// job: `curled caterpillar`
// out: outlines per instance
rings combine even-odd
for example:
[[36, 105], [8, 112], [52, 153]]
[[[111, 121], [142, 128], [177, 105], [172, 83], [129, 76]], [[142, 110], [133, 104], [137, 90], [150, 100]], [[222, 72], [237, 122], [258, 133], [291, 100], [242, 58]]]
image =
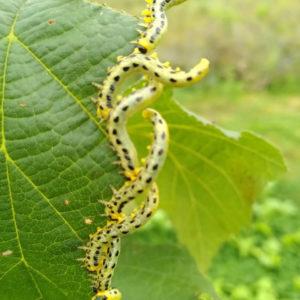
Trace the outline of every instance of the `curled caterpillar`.
[[[157, 209], [159, 201], [158, 189], [155, 183], [154, 183], [149, 193], [146, 201], [136, 210], [129, 216], [118, 222], [110, 222], [103, 228], [98, 228], [97, 232], [92, 235], [89, 245], [88, 244], [87, 259], [86, 264], [89, 271], [97, 273], [93, 277], [93, 290], [104, 292], [108, 290], [111, 284], [111, 280], [120, 252], [120, 236], [125, 235], [143, 226]], [[101, 252], [98, 248], [104, 248]]]
[[[90, 240], [84, 249], [87, 253], [83, 260], [86, 268], [90, 271], [93, 279], [93, 288], [95, 295], [91, 300], [120, 300], [122, 296], [118, 290], [111, 287], [111, 282], [120, 252], [121, 237], [136, 230], [145, 224], [156, 210], [159, 202], [159, 194], [155, 179], [165, 160], [167, 152], [169, 138], [168, 127], [165, 121], [157, 111], [149, 108], [143, 111], [143, 116], [153, 124], [154, 132], [154, 141], [150, 147], [148, 156], [140, 166], [135, 148], [127, 132], [126, 123], [129, 117], [136, 111], [157, 98], [160, 94], [164, 85], [170, 85], [174, 87], [180, 87], [187, 86], [199, 81], [207, 74], [209, 67], [209, 61], [203, 58], [197, 65], [187, 72], [171, 68], [168, 63], [160, 63], [156, 54], [145, 55], [153, 50], [166, 30], [167, 26], [166, 10], [172, 6], [182, 3], [187, 0], [146, 0], [148, 7], [143, 13], [147, 29], [142, 34], [133, 53], [125, 58], [118, 58], [118, 64], [109, 70], [107, 77], [100, 89], [97, 101], [97, 114], [102, 120], [106, 120], [107, 131], [110, 142], [117, 153], [127, 181], [119, 190], [113, 190], [112, 200], [105, 202], [105, 211], [108, 221], [102, 228], [98, 228], [96, 232], [90, 235]], [[150, 85], [122, 98], [119, 102], [114, 99], [119, 84], [135, 73], [140, 73], [148, 79]], [[147, 195], [145, 199], [140, 206], [129, 214], [124, 214], [124, 207], [140, 194]]]
[[[166, 123], [159, 113], [151, 109], [146, 109], [143, 113], [144, 117], [148, 119], [153, 123], [155, 135], [154, 141], [144, 167], [142, 167], [140, 173], [136, 179], [125, 184], [125, 186], [115, 193], [124, 193], [123, 197], [116, 197], [114, 201], [107, 202], [106, 212], [110, 220], [103, 228], [98, 228], [96, 232], [90, 236], [90, 241], [85, 248], [86, 254], [84, 261], [85, 266], [91, 272], [96, 274], [93, 275], [93, 285], [95, 292], [102, 292], [109, 291], [111, 284], [111, 280], [117, 261], [120, 251], [120, 236], [127, 234], [139, 228], [147, 222], [157, 208], [159, 200], [158, 189], [155, 183], [153, 182], [166, 156], [168, 144], [168, 129]], [[142, 205], [129, 216], [121, 214], [123, 207], [137, 195], [144, 192], [147, 189], [148, 196]], [[147, 188], [152, 186], [148, 192]]]
[[119, 290], [115, 289], [111, 289], [103, 292], [99, 292], [91, 299], [94, 300], [121, 300], [122, 296]]
[[155, 58], [146, 56], [141, 54], [132, 54], [126, 58], [121, 60], [117, 65], [110, 70], [108, 76], [104, 82], [103, 87], [99, 95], [97, 113], [100, 118], [107, 120], [109, 116], [113, 103], [114, 96], [117, 84], [126, 78], [131, 74], [138, 72], [148, 76], [152, 79], [166, 85], [170, 85], [176, 87], [183, 87], [191, 85], [201, 80], [208, 73], [209, 67], [209, 61], [206, 59], [202, 59], [197, 65], [187, 72], [166, 67]]
[[142, 13], [143, 19], [146, 25], [146, 31], [141, 33], [141, 38], [137, 42], [137, 51], [143, 54], [146, 54], [153, 50], [156, 46], [165, 32], [167, 31], [168, 21], [165, 12], [168, 8], [186, 1], [187, 0], [146, 0], [147, 4], [147, 8]]
[[126, 124], [128, 119], [133, 113], [146, 104], [148, 104], [155, 99], [161, 94], [162, 89], [162, 85], [156, 82], [152, 82], [150, 85], [135, 92], [131, 94], [120, 102], [114, 109], [111, 113], [110, 117], [107, 124], [108, 132], [108, 136], [111, 143], [117, 153], [120, 160], [120, 163], [124, 171], [125, 176], [130, 180], [134, 180], [139, 172], [139, 164], [137, 156], [136, 150], [127, 132]]
[[97, 264], [97, 259], [101, 259], [101, 267], [99, 264], [97, 271], [92, 274], [93, 282], [93, 290], [97, 293], [101, 292], [104, 293], [111, 290], [111, 282], [113, 274], [119, 258], [120, 252], [121, 241], [119, 237], [111, 238], [105, 243], [101, 243], [95, 239], [94, 243], [100, 246], [103, 245], [107, 245], [107, 253], [103, 258], [102, 256], [98, 257], [95, 253], [93, 259]]
[[118, 191], [114, 191], [112, 199], [108, 202], [105, 203], [106, 207], [106, 215], [112, 220], [118, 220], [123, 217], [120, 214], [125, 206], [127, 204], [131, 201], [136, 198], [136, 196], [145, 192], [150, 185], [154, 181], [164, 162], [167, 154], [169, 139], [169, 133], [167, 123], [158, 112], [152, 109], [147, 109], [143, 111], [143, 116], [151, 121], [154, 127], [154, 141], [149, 151], [150, 152], [145, 161], [145, 164], [141, 168], [134, 180], [125, 183]]

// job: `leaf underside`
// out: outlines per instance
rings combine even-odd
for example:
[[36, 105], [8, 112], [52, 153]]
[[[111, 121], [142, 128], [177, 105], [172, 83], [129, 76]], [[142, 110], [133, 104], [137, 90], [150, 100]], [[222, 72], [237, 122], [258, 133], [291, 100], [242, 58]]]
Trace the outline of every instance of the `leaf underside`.
[[[84, 256], [77, 247], [86, 243], [88, 236], [104, 220], [100, 217], [103, 207], [98, 203], [98, 199], [110, 199], [112, 186], [118, 187], [124, 182], [117, 166], [113, 163], [117, 158], [107, 143], [105, 132], [95, 117], [95, 110], [89, 98], [97, 93], [90, 83], [94, 81], [100, 82], [105, 78], [107, 68], [115, 63], [117, 55], [127, 55], [132, 49], [130, 42], [136, 38], [136, 20], [132, 17], [78, 0], [0, 0], [0, 255], [0, 299], [89, 299], [90, 290], [88, 276], [76, 259]], [[206, 126], [186, 113], [167, 96], [159, 102], [158, 107], [170, 124], [172, 139], [169, 157], [160, 181], [162, 207], [170, 214], [180, 239], [194, 256], [200, 266], [204, 266], [221, 243], [230, 233], [235, 232], [249, 220], [251, 202], [266, 182], [285, 170], [280, 154], [271, 146], [250, 134], [245, 134], [239, 139], [232, 139], [213, 126]], [[124, 246], [124, 251], [115, 283], [121, 286], [125, 299], [137, 300], [142, 298], [145, 283], [154, 287], [144, 299], [183, 299], [197, 299], [206, 282], [198, 273], [192, 258], [178, 245], [146, 245], [130, 239]], [[139, 138], [144, 135], [144, 124], [133, 124], [130, 131]], [[180, 288], [178, 292], [174, 291], [176, 283]], [[91, 219], [93, 225], [87, 225]]]

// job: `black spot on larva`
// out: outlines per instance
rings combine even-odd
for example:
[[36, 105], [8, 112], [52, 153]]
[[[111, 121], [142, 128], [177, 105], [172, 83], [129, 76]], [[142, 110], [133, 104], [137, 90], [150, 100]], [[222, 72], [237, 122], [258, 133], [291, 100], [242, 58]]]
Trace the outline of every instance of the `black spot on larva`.
[[160, 75], [156, 72], [154, 73], [156, 77], [160, 77]]
[[133, 171], [134, 170], [134, 166], [130, 165], [128, 165], [128, 168]]
[[112, 91], [112, 93], [115, 89], [114, 85], [111, 85], [110, 87], [110, 91]]
[[149, 61], [152, 60], [147, 56], [144, 58]]
[[139, 194], [143, 193], [143, 189], [139, 190], [138, 191]]
[[156, 87], [152, 87], [151, 91], [154, 92], [158, 89]]
[[116, 264], [114, 264], [110, 267], [113, 269], [115, 268]]
[[106, 99], [107, 97], [107, 101], [111, 101], [111, 96], [109, 95], [107, 95]]
[[129, 106], [125, 106], [121, 109], [124, 111], [127, 111], [128, 107]]
[[148, 68], [144, 65], [143, 64], [143, 69], [146, 70], [148, 70]]
[[141, 225], [142, 224], [139, 224], [135, 225], [135, 228], [139, 228]]
[[123, 67], [123, 71], [127, 72], [130, 68], [131, 67], [126, 66], [128, 67]]
[[119, 256], [119, 251], [117, 251], [115, 255], [115, 256]]
[[162, 139], [164, 140], [166, 137], [166, 133], [164, 131], [161, 136]]
[[120, 76], [115, 76], [114, 79], [117, 83], [120, 79]]
[[140, 102], [143, 98], [141, 97], [137, 97], [136, 100], [136, 102]]
[[117, 130], [115, 129], [113, 129], [112, 133], [113, 135], [117, 135]]
[[147, 49], [144, 47], [140, 45], [137, 46], [139, 47], [137, 47], [139, 51], [143, 54], [146, 54], [147, 53]]
[[151, 210], [146, 216], [148, 219], [152, 214]]
[[128, 154], [128, 150], [126, 148], [122, 148], [122, 152], [126, 154], [127, 152]]
[[128, 234], [130, 232], [128, 230], [124, 230], [123, 232], [122, 230], [122, 234]]
[[133, 63], [133, 67], [135, 68], [139, 66], [139, 64], [135, 63]]
[[153, 171], [157, 170], [158, 168], [158, 164], [155, 164], [153, 167]]
[[152, 181], [152, 177], [150, 177], [145, 181], [148, 183], [150, 183]]
[[162, 148], [160, 151], [159, 149], [158, 155], [161, 156], [164, 152]]
[[120, 122], [119, 121], [119, 117], [117, 117], [119, 116], [115, 117], [113, 121], [116, 123]]
[[123, 144], [122, 143], [119, 139], [116, 139], [116, 143], [119, 145]]
[[193, 78], [192, 77], [188, 77], [187, 80], [188, 81], [192, 81]]
[[129, 200], [132, 200], [136, 198], [133, 196], [128, 197]]
[[176, 79], [172, 78], [171, 77], [170, 82], [176, 83], [178, 81]]

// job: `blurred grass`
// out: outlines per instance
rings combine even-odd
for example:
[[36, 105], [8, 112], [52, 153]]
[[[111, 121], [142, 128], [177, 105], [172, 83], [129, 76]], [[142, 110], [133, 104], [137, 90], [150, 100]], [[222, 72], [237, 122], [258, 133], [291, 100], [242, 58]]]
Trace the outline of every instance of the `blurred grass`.
[[[300, 142], [300, 0], [191, 0], [168, 13], [170, 24], [169, 31], [158, 50], [161, 58], [172, 62], [185, 68], [193, 65], [201, 57], [208, 57], [212, 64], [211, 72], [203, 82], [192, 88], [176, 90], [175, 97], [179, 102], [193, 111], [227, 129], [238, 130], [250, 130], [269, 140], [281, 149], [287, 161], [289, 171], [286, 176], [271, 186], [261, 198], [256, 206], [253, 224], [240, 235], [226, 244], [216, 258], [210, 274], [224, 300], [300, 300], [300, 220], [299, 216], [300, 204], [300, 153], [298, 149]], [[137, 16], [145, 4], [144, 0], [107, 0], [107, 4], [117, 9], [122, 9]]]

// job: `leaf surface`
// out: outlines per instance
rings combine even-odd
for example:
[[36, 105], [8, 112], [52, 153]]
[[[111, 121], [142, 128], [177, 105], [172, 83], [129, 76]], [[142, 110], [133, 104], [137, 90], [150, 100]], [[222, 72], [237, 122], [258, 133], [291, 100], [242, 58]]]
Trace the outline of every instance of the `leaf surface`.
[[[165, 209], [170, 216], [180, 240], [186, 246], [197, 260], [199, 268], [205, 271], [222, 243], [231, 235], [237, 232], [250, 221], [252, 204], [267, 182], [275, 179], [286, 170], [285, 164], [279, 151], [265, 140], [249, 132], [238, 133], [224, 130], [207, 121], [184, 110], [179, 104], [172, 100], [170, 93], [166, 93], [156, 104], [155, 107], [167, 121], [170, 131], [170, 147], [167, 160], [159, 179], [159, 184], [161, 196], [161, 207]], [[138, 117], [130, 123], [129, 129], [131, 134], [135, 139], [137, 145], [141, 145], [140, 152], [144, 148], [149, 126]]]

